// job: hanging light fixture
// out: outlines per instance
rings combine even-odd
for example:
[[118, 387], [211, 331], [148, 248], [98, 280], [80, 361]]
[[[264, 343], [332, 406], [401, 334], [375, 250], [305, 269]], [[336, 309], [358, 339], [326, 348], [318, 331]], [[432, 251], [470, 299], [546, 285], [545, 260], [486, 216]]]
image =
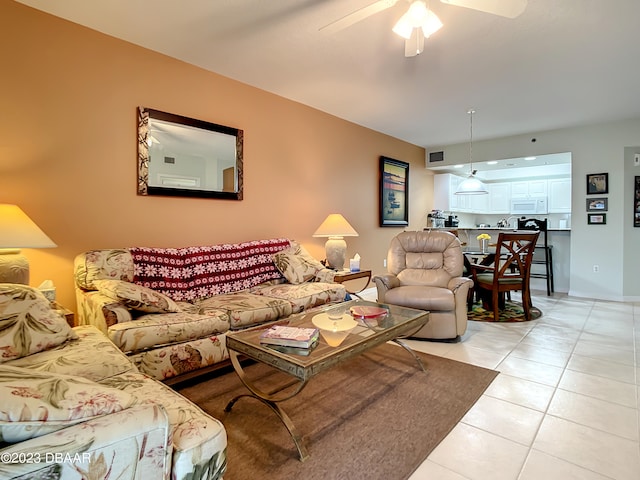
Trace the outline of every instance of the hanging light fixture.
[[469, 149], [470, 171], [470, 175], [460, 183], [455, 193], [458, 195], [470, 195], [487, 194], [489, 193], [486, 187], [475, 175], [477, 171], [473, 169], [473, 117], [475, 110], [471, 109], [467, 112], [470, 116], [470, 140]]
[[422, 52], [424, 48], [424, 40], [444, 26], [440, 20], [428, 7], [425, 1], [421, 0], [416, 0], [410, 6], [408, 10], [398, 21], [393, 28], [393, 32], [406, 39], [407, 41], [406, 49], [412, 51], [406, 56], [414, 56]]

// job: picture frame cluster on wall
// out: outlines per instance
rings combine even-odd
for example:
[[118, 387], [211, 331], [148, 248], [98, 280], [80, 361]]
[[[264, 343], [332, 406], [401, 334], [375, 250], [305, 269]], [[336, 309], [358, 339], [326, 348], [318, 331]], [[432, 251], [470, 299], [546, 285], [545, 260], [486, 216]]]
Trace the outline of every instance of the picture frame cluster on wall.
[[[587, 224], [592, 225], [606, 225], [606, 213], [608, 210], [608, 197], [598, 196], [586, 197]], [[601, 195], [609, 193], [608, 178], [608, 173], [599, 173], [595, 174], [586, 174], [586, 195]]]

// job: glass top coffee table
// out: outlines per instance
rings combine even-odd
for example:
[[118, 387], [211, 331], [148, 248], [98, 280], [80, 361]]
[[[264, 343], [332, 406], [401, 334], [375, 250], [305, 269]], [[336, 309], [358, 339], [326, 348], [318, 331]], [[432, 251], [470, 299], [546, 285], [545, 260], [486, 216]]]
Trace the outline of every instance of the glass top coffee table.
[[[278, 403], [291, 398], [300, 392], [313, 377], [323, 371], [363, 353], [370, 349], [388, 341], [393, 341], [402, 347], [412, 356], [421, 370], [425, 371], [421, 360], [401, 338], [409, 336], [416, 332], [429, 321], [429, 312], [392, 305], [355, 300], [304, 313], [294, 315], [276, 322], [228, 334], [226, 340], [232, 365], [242, 382], [251, 393], [237, 396], [226, 405], [225, 412], [230, 412], [236, 401], [245, 396], [253, 396], [268, 406], [276, 413], [291, 435], [302, 461], [308, 457], [308, 453], [302, 442], [302, 438], [288, 415], [283, 411]], [[347, 336], [339, 346], [332, 347], [320, 336], [317, 346], [304, 354], [286, 353], [272, 346], [260, 343], [260, 334], [274, 324], [299, 327], [314, 327], [312, 320], [314, 316], [326, 313], [336, 309], [343, 309], [348, 313], [350, 308], [357, 306], [384, 308], [388, 312], [385, 316], [377, 318], [358, 319], [358, 324]], [[292, 376], [292, 381], [287, 383], [272, 391], [266, 392], [257, 387], [248, 377], [240, 361], [242, 356], [270, 366]]]

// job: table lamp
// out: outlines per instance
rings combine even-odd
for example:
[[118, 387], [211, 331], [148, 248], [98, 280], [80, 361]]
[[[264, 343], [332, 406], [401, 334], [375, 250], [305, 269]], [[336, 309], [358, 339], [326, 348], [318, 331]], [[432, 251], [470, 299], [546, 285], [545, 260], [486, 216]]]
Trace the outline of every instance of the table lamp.
[[20, 248], [52, 248], [58, 246], [21, 210], [18, 206], [9, 204], [0, 204], [0, 283], [10, 283], [29, 284], [29, 264], [27, 258], [20, 253]]
[[348, 236], [359, 236], [355, 230], [341, 214], [334, 214], [329, 215], [318, 228], [313, 235], [313, 237], [329, 237], [325, 245], [326, 259], [329, 267], [338, 270], [343, 270], [346, 257], [346, 243], [343, 237]]

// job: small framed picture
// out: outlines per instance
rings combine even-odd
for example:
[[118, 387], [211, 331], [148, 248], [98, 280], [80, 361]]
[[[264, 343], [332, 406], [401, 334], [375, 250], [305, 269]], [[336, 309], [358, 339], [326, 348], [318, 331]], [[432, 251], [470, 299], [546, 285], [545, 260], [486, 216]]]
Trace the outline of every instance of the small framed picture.
[[634, 181], [634, 202], [633, 206], [634, 210], [634, 227], [640, 227], [640, 176], [635, 176]]
[[608, 173], [600, 173], [598, 174], [587, 174], [586, 178], [587, 180], [587, 195], [600, 194], [608, 194]]
[[605, 197], [597, 197], [592, 198], [586, 198], [586, 212], [604, 212], [608, 211], [608, 199]]
[[606, 224], [606, 214], [602, 213], [603, 214], [590, 214], [592, 213], [588, 214], [588, 224], [591, 225], [602, 225]]

